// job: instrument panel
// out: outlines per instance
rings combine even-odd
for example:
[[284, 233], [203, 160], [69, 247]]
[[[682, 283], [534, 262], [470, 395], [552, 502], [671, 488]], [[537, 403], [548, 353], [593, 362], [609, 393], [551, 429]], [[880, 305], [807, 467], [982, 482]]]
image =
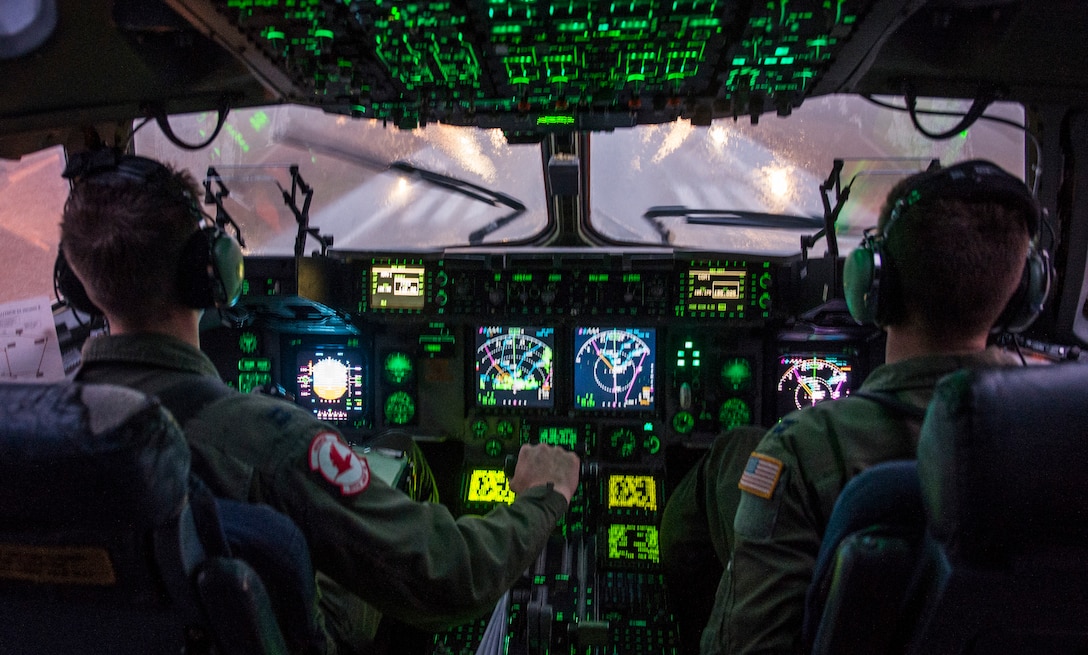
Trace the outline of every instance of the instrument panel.
[[[743, 425], [769, 425], [793, 408], [848, 394], [872, 364], [871, 331], [798, 325], [783, 290], [797, 284], [789, 262], [679, 256], [673, 254], [535, 250], [522, 253], [410, 254], [340, 253], [321, 259], [247, 258], [246, 292], [237, 306], [210, 320], [200, 339], [225, 380], [242, 390], [275, 390], [337, 427], [359, 447], [390, 432], [409, 433], [424, 450], [442, 448], [441, 456], [427, 456], [445, 488], [439, 497], [456, 513], [481, 513], [514, 499], [507, 480], [510, 459], [524, 443], [549, 443], [577, 451], [583, 459], [582, 485], [537, 566], [514, 588], [506, 607], [508, 653], [580, 652], [677, 653], [675, 622], [668, 609], [658, 550], [660, 517], [669, 493], [696, 454], [724, 430]], [[432, 653], [473, 652], [483, 624], [436, 635]]]

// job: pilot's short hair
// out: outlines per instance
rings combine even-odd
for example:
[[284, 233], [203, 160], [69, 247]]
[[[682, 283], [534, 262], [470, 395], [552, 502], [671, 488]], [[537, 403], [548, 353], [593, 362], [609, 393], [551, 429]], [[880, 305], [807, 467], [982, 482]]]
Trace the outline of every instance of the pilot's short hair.
[[878, 230], [885, 235], [885, 251], [896, 269], [895, 300], [884, 325], [902, 324], [912, 317], [934, 336], [949, 335], [965, 336], [987, 331], [993, 325], [1013, 294], [1023, 274], [1032, 228], [1039, 217], [1030, 215], [1023, 203], [1011, 202], [1006, 198], [992, 198], [944, 193], [930, 196], [914, 194], [908, 203], [900, 200], [919, 186], [930, 173], [923, 172], [900, 181], [890, 193], [879, 217]]
[[83, 282], [92, 301], [108, 313], [141, 324], [180, 302], [177, 273], [181, 252], [186, 241], [197, 229], [199, 219], [198, 188], [190, 173], [163, 164], [161, 175], [151, 180], [141, 180], [115, 172], [101, 172], [75, 181], [63, 209], [61, 225], [61, 245], [65, 258]]

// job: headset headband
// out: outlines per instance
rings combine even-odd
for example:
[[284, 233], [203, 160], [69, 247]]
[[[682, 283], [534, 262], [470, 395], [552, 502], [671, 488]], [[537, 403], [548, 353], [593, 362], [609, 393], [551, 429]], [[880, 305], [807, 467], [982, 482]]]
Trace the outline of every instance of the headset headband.
[[884, 236], [888, 235], [891, 227], [906, 208], [921, 202], [932, 202], [939, 199], [951, 197], [969, 202], [990, 201], [1019, 207], [1026, 216], [1029, 235], [1033, 240], [1038, 233], [1041, 217], [1040, 206], [1024, 182], [993, 163], [985, 160], [970, 160], [947, 167], [927, 172], [907, 188], [892, 204], [888, 220], [881, 232]]

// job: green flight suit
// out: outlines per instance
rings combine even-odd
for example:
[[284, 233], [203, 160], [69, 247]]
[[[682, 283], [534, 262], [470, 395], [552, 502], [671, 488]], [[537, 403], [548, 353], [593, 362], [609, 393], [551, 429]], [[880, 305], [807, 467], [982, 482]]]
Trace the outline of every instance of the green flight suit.
[[[733, 549], [727, 577], [719, 623], [713, 618], [704, 637], [704, 653], [799, 653], [805, 597], [832, 508], [847, 481], [866, 468], [885, 460], [915, 458], [921, 421], [896, 416], [871, 399], [849, 397], [791, 413], [767, 433], [752, 454], [780, 463], [779, 479], [766, 499], [744, 488], [733, 524]], [[1019, 360], [1002, 350], [990, 349], [975, 355], [918, 357], [876, 367], [861, 386], [863, 391], [890, 394], [918, 408], [927, 406], [938, 380], [958, 369], [994, 366], [1014, 366]]]
[[[341, 652], [364, 652], [376, 628], [373, 609], [425, 630], [438, 630], [484, 616], [536, 558], [568, 505], [564, 497], [549, 487], [536, 487], [519, 494], [511, 505], [498, 507], [483, 517], [467, 516], [455, 519], [444, 505], [415, 501], [370, 473], [365, 457], [353, 455], [334, 428], [291, 403], [266, 395], [234, 393], [211, 403], [185, 423], [185, 433], [193, 454], [193, 469], [219, 496], [268, 504], [292, 518], [305, 534], [320, 583], [326, 626]], [[85, 345], [78, 379], [124, 385], [151, 394], [203, 376], [219, 377], [213, 363], [199, 350], [175, 338], [146, 334], [97, 337]], [[339, 586], [326, 585], [331, 577]]]
[[[724, 529], [713, 537], [717, 550], [732, 549], [700, 644], [703, 655], [726, 653], [799, 653], [805, 596], [832, 506], [847, 481], [868, 466], [884, 461], [915, 457], [921, 422], [892, 415], [879, 403], [859, 397], [848, 397], [788, 414], [760, 440], [748, 462], [754, 467], [758, 462], [778, 478], [755, 478], [742, 483], [734, 518], [724, 515], [710, 521]], [[1016, 358], [1005, 352], [992, 349], [977, 354], [958, 356], [924, 356], [876, 367], [862, 385], [861, 390], [891, 395], [918, 408], [928, 404], [938, 379], [960, 368], [1019, 364]], [[730, 448], [712, 449], [706, 463], [708, 479], [714, 470], [728, 470], [728, 486], [737, 486], [736, 455]], [[718, 505], [723, 513], [732, 511], [731, 502]]]

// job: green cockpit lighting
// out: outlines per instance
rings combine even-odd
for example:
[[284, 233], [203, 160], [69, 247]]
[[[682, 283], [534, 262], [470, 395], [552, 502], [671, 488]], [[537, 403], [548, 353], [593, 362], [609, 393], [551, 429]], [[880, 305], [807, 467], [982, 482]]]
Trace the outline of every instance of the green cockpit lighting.
[[298, 90], [332, 111], [392, 120], [401, 127], [414, 127], [429, 119], [464, 125], [493, 124], [498, 116], [530, 114], [534, 121], [562, 101], [581, 120], [535, 123], [539, 129], [573, 129], [608, 114], [630, 118], [633, 111], [645, 113], [638, 121], [664, 122], [694, 111], [701, 101], [712, 101], [714, 115], [728, 116], [799, 105], [874, 0], [831, 0], [805, 3], [789, 0], [742, 3], [724, 0], [474, 0], [461, 3], [402, 0], [211, 0], [210, 5], [278, 68], [288, 72]]
[[383, 363], [383, 372], [387, 381], [393, 384], [398, 385], [402, 384], [411, 377], [413, 370], [413, 363], [411, 358], [404, 352], [397, 351], [389, 353], [386, 357]]

